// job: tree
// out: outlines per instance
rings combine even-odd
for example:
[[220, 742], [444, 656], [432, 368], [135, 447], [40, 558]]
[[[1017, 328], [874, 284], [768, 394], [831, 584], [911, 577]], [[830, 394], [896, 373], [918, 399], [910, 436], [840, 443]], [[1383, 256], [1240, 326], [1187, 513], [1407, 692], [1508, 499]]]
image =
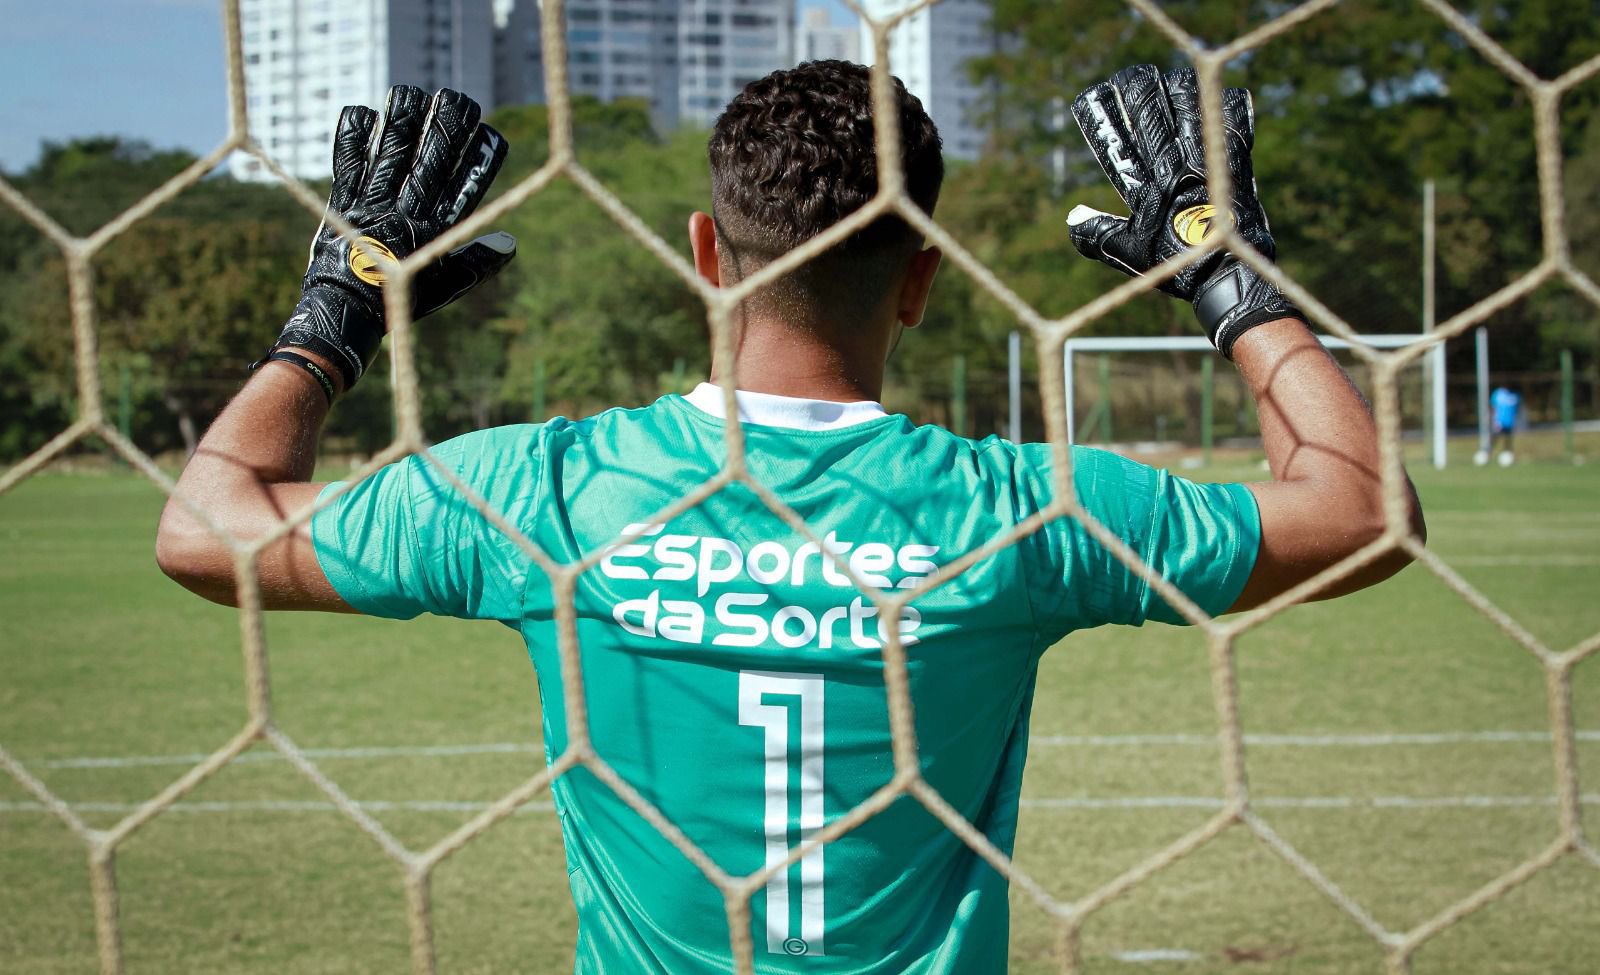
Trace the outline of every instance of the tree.
[[[543, 362], [551, 397], [579, 414], [590, 408], [647, 401], [660, 393], [663, 372], [678, 358], [703, 375], [709, 364], [705, 308], [696, 295], [664, 265], [567, 180], [559, 179], [507, 217], [504, 228], [518, 237], [518, 258], [501, 277], [502, 311], [489, 327], [502, 338], [504, 370], [499, 395], [505, 406], [525, 412], [531, 401], [535, 372]], [[705, 134], [686, 131], [664, 139], [650, 129], [647, 105], [627, 101], [603, 105], [588, 99], [574, 101], [574, 121], [579, 161], [631, 208], [651, 229], [688, 259], [683, 229], [690, 211], [709, 207], [709, 183], [704, 160]], [[522, 106], [497, 112], [491, 119], [516, 148], [497, 185], [502, 193], [544, 163], [548, 126], [544, 106]]]
[[[243, 381], [246, 365], [268, 345], [270, 324], [293, 306], [298, 290], [294, 276], [284, 271], [299, 242], [285, 226], [248, 217], [202, 223], [160, 215], [139, 222], [99, 254], [94, 264], [94, 299], [103, 372], [114, 375], [125, 365], [136, 378], [136, 398], [158, 398], [175, 420], [183, 447], [193, 452], [201, 425]], [[74, 397], [71, 331], [66, 302], [52, 297], [66, 295], [64, 266], [54, 258], [25, 279], [19, 291], [32, 310], [24, 337], [32, 363], [38, 364], [33, 385], [40, 402], [64, 405]]]
[[[1420, 318], [1420, 185], [1429, 177], [1439, 182], [1440, 315], [1448, 315], [1488, 296], [1539, 261], [1541, 244], [1531, 111], [1524, 92], [1434, 16], [1413, 4], [1353, 1], [1312, 19], [1238, 59], [1229, 67], [1228, 82], [1253, 88], [1258, 118], [1257, 173], [1285, 269], [1361, 331], [1411, 331]], [[1127, 63], [1149, 62], [1172, 68], [1183, 62], [1170, 43], [1137, 14], [1111, 2], [1076, 4], [1069, 9], [1041, 0], [996, 0], [993, 26], [1016, 41], [975, 68], [979, 76], [999, 86], [996, 107], [1009, 134], [997, 149], [1041, 167], [1049, 160], [1060, 167], [1062, 194], [1105, 207], [1109, 193], [1063, 110], [1073, 94]], [[1600, 4], [1532, 0], [1516, 4], [1469, 2], [1464, 12], [1541, 77], [1554, 77], [1600, 50]], [[1180, 0], [1162, 6], [1186, 30], [1219, 45], [1293, 6], [1272, 0], [1225, 4], [1203, 0]], [[1513, 340], [1500, 344], [1499, 362], [1510, 368], [1548, 367], [1556, 352], [1539, 339], [1552, 306], [1533, 299], [1498, 314], [1493, 327]], [[1562, 142], [1571, 157], [1594, 114], [1597, 95], [1592, 84], [1570, 93], [1563, 107]], [[1116, 283], [1111, 272], [1101, 272], [1100, 290]]]
[[[270, 341], [272, 328], [293, 306], [311, 217], [276, 188], [208, 178], [115, 238], [93, 259], [93, 290], [103, 375], [108, 378], [128, 372], [138, 413], [150, 423], [174, 422], [176, 437], [143, 427], [140, 438], [154, 450], [177, 440], [192, 451], [201, 424], [243, 381], [246, 366]], [[10, 397], [0, 447], [10, 456], [30, 450], [63, 426], [75, 408], [73, 349], [63, 259], [43, 237], [1, 233], [0, 272], [0, 371], [13, 373], [4, 386], [27, 394]], [[154, 151], [141, 144], [99, 138], [46, 147], [37, 163], [17, 180], [19, 188], [73, 233], [90, 233], [193, 161], [187, 153]]]

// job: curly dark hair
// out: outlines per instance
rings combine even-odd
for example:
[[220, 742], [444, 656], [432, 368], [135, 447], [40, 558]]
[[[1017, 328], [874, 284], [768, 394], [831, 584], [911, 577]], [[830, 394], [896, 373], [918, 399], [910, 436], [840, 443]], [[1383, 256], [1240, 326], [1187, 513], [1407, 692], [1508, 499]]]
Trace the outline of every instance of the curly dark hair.
[[[777, 71], [746, 86], [719, 117], [708, 145], [714, 214], [721, 247], [730, 254], [740, 277], [799, 245], [864, 206], [878, 191], [869, 68], [849, 62], [824, 59]], [[884, 216], [781, 281], [769, 293], [789, 306], [798, 301], [825, 317], [859, 313], [866, 298], [879, 298], [922, 240], [899, 216]], [[933, 213], [944, 174], [940, 136], [918, 99], [895, 78], [906, 192], [925, 213]]]

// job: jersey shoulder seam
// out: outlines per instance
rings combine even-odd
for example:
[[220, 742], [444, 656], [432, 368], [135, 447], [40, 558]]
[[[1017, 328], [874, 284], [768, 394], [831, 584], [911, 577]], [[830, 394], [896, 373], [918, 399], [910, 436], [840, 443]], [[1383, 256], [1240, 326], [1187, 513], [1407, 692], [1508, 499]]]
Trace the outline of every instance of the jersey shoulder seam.
[[[414, 455], [405, 459], [402, 471], [404, 476], [405, 508], [403, 516], [412, 557], [419, 566], [424, 564], [421, 555], [421, 540], [416, 528], [415, 513], [416, 508], [413, 485], [416, 474], [415, 467], [425, 467], [426, 462]], [[438, 603], [432, 581], [428, 577], [428, 573], [425, 571], [420, 574], [423, 586], [427, 591], [429, 605], [424, 608], [426, 612], [437, 613]]]
[[[547, 480], [548, 467], [545, 456], [549, 430], [548, 421], [539, 425], [533, 439], [538, 451], [536, 459], [536, 479], [530, 515], [528, 519], [519, 519], [518, 528], [533, 545], [543, 553], [544, 547], [537, 538], [544, 497], [548, 487]], [[527, 616], [528, 594], [536, 573], [545, 578], [546, 582], [553, 582], [546, 570], [537, 560], [528, 556], [529, 570], [525, 572], [517, 607], [517, 625], [520, 629]]]
[[[1150, 515], [1142, 550], [1135, 550], [1140, 560], [1152, 573], [1160, 572], [1150, 559], [1150, 553], [1154, 551], [1157, 526], [1167, 505], [1166, 496], [1171, 491], [1170, 473], [1161, 468], [1151, 468], [1155, 474], [1156, 487], [1151, 493]], [[1139, 608], [1141, 625], [1149, 617], [1150, 583], [1145, 574], [1133, 572], [1139, 581], [1139, 593], [1137, 603]], [[1133, 571], [1131, 566], [1126, 567]]]

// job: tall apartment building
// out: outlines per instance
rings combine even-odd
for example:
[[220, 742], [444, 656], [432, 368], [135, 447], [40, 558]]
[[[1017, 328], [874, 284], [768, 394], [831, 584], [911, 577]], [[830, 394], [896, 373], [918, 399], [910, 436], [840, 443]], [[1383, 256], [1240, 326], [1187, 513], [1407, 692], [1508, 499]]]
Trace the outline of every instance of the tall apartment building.
[[797, 60], [801, 62], [819, 60], [841, 60], [855, 62], [860, 60], [860, 33], [855, 26], [833, 26], [829, 11], [821, 8], [812, 8], [804, 11], [797, 42]]
[[[342, 105], [363, 104], [380, 108], [391, 84], [411, 84], [430, 90], [448, 86], [468, 93], [488, 109], [494, 102], [494, 29], [491, 0], [240, 0], [241, 32], [250, 132], [253, 138], [292, 175], [311, 180], [330, 176], [332, 132]], [[257, 159], [236, 153], [229, 166], [238, 179], [271, 179]]]
[[678, 0], [679, 53], [679, 123], [710, 128], [728, 102], [753, 80], [794, 64], [794, 0]]
[[544, 103], [545, 97], [541, 35], [540, 6], [536, 0], [494, 0], [495, 32], [494, 65], [494, 91], [496, 104]]
[[[710, 126], [727, 102], [750, 81], [793, 63], [794, 39], [792, 0], [569, 0], [565, 10], [569, 92], [608, 101], [632, 97], [648, 102], [654, 124], [662, 131], [682, 125]], [[545, 96], [537, 0], [517, 0], [506, 14], [498, 38], [497, 98], [503, 103], [542, 102]]]
[[[1004, 42], [992, 29], [990, 0], [944, 0], [903, 20], [890, 34], [889, 57], [892, 72], [920, 99], [941, 133], [946, 157], [971, 160], [981, 153], [987, 137], [978, 120], [992, 94], [971, 80], [966, 67], [973, 58], [993, 54]], [[909, 7], [914, 0], [862, 0], [863, 9], [876, 20]], [[861, 48], [867, 61], [872, 61], [873, 43], [869, 28], [863, 23], [860, 28]]]

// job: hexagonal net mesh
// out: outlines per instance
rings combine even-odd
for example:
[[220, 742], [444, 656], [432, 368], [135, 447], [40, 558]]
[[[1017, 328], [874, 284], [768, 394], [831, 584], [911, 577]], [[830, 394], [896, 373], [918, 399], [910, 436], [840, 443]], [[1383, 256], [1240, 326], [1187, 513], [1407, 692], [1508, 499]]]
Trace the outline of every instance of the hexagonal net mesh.
[[[410, 850], [350, 798], [274, 723], [255, 560], [263, 548], [312, 518], [315, 508], [295, 512], [268, 537], [249, 541], [229, 536], [178, 492], [172, 480], [108, 421], [99, 380], [91, 268], [100, 248], [202, 177], [236, 149], [254, 155], [312, 213], [321, 217], [325, 201], [284, 172], [248, 135], [237, 0], [223, 0], [231, 126], [223, 144], [88, 236], [73, 236], [1, 178], [0, 197], [59, 247], [67, 267], [79, 406], [77, 419], [36, 452], [0, 476], [0, 492], [8, 491], [85, 436], [95, 435], [214, 530], [235, 555], [249, 718], [236, 735], [110, 829], [94, 829], [1, 746], [0, 765], [83, 841], [88, 851], [99, 959], [106, 974], [124, 970], [114, 855], [128, 837], [258, 741], [265, 741], [309, 779], [402, 869], [414, 970], [436, 970], [430, 885], [434, 867], [582, 764], [703, 872], [725, 898], [734, 972], [753, 973], [750, 899], [776, 873], [854, 828], [903, 795], [914, 799], [1054, 918], [1061, 935], [1063, 970], [1079, 970], [1079, 934], [1087, 917], [1234, 826], [1250, 833], [1358, 924], [1382, 948], [1391, 972], [1403, 972], [1422, 943], [1570, 854], [1600, 867], [1600, 856], [1581, 833], [1571, 694], [1572, 668], [1600, 648], [1600, 635], [1560, 652], [1546, 646], [1407, 533], [1396, 378], [1405, 366], [1552, 279], [1561, 279], [1600, 306], [1600, 288], [1571, 261], [1563, 207], [1558, 109], [1563, 93], [1600, 71], [1597, 57], [1554, 79], [1540, 79], [1444, 0], [1418, 0], [1529, 95], [1534, 114], [1544, 247], [1542, 260], [1517, 280], [1440, 324], [1427, 338], [1386, 354], [1361, 343], [1352, 327], [1254, 250], [1229, 226], [1186, 259], [1227, 247], [1274, 282], [1321, 326], [1353, 343], [1374, 377], [1387, 527], [1379, 541], [1264, 605], [1225, 621], [1211, 618], [1078, 506], [1065, 436], [1062, 351], [1068, 336], [1180, 269], [1183, 258], [1123, 284], [1058, 320], [1042, 316], [909, 200], [902, 183], [888, 54], [889, 30], [938, 0], [921, 0], [877, 21], [846, 0], [871, 28], [875, 51], [872, 81], [881, 192], [861, 210], [730, 289], [709, 288], [686, 261], [587, 171], [575, 156], [566, 75], [564, 0], [543, 0], [542, 13], [551, 149], [547, 164], [442, 237], [393, 267], [387, 298], [397, 435], [392, 443], [352, 476], [352, 484], [391, 461], [416, 453], [453, 484], [491, 525], [517, 543], [553, 582], [569, 745], [549, 766], [425, 851]], [[726, 462], [719, 473], [650, 520], [662, 523], [736, 481], [750, 490], [780, 519], [819, 547], [886, 618], [895, 618], [910, 601], [1053, 519], [1074, 518], [1207, 636], [1225, 801], [1208, 822], [1074, 902], [1058, 901], [943, 799], [920, 775], [903, 645], [897, 628], [886, 628], [883, 656], [896, 773], [887, 784], [774, 862], [747, 876], [730, 876], [601, 758], [591, 745], [578, 652], [574, 594], [577, 577], [604, 556], [603, 547], [575, 563], [557, 563], [431, 456], [422, 432], [408, 292], [410, 275], [559, 178], [568, 179], [704, 299], [718, 357], [731, 362], [731, 315], [742, 300], [883, 214], [895, 213], [913, 225], [1026, 326], [1037, 346], [1047, 433], [1055, 459], [1055, 503], [1008, 535], [951, 563], [914, 589], [886, 593], [863, 582], [783, 500], [749, 474], [731, 374], [721, 380], [728, 422]], [[1389, 930], [1277, 833], [1252, 807], [1238, 709], [1233, 647], [1239, 635], [1396, 547], [1404, 550], [1532, 655], [1545, 674], [1556, 780], [1557, 830], [1545, 849], [1410, 931]], [[1221, 76], [1225, 64], [1339, 2], [1311, 0], [1221, 47], [1209, 48], [1147, 0], [1127, 2], [1191, 60], [1200, 78], [1212, 198], [1228, 198], [1228, 167], [1221, 164]], [[352, 228], [335, 218], [341, 232], [353, 240]]]

